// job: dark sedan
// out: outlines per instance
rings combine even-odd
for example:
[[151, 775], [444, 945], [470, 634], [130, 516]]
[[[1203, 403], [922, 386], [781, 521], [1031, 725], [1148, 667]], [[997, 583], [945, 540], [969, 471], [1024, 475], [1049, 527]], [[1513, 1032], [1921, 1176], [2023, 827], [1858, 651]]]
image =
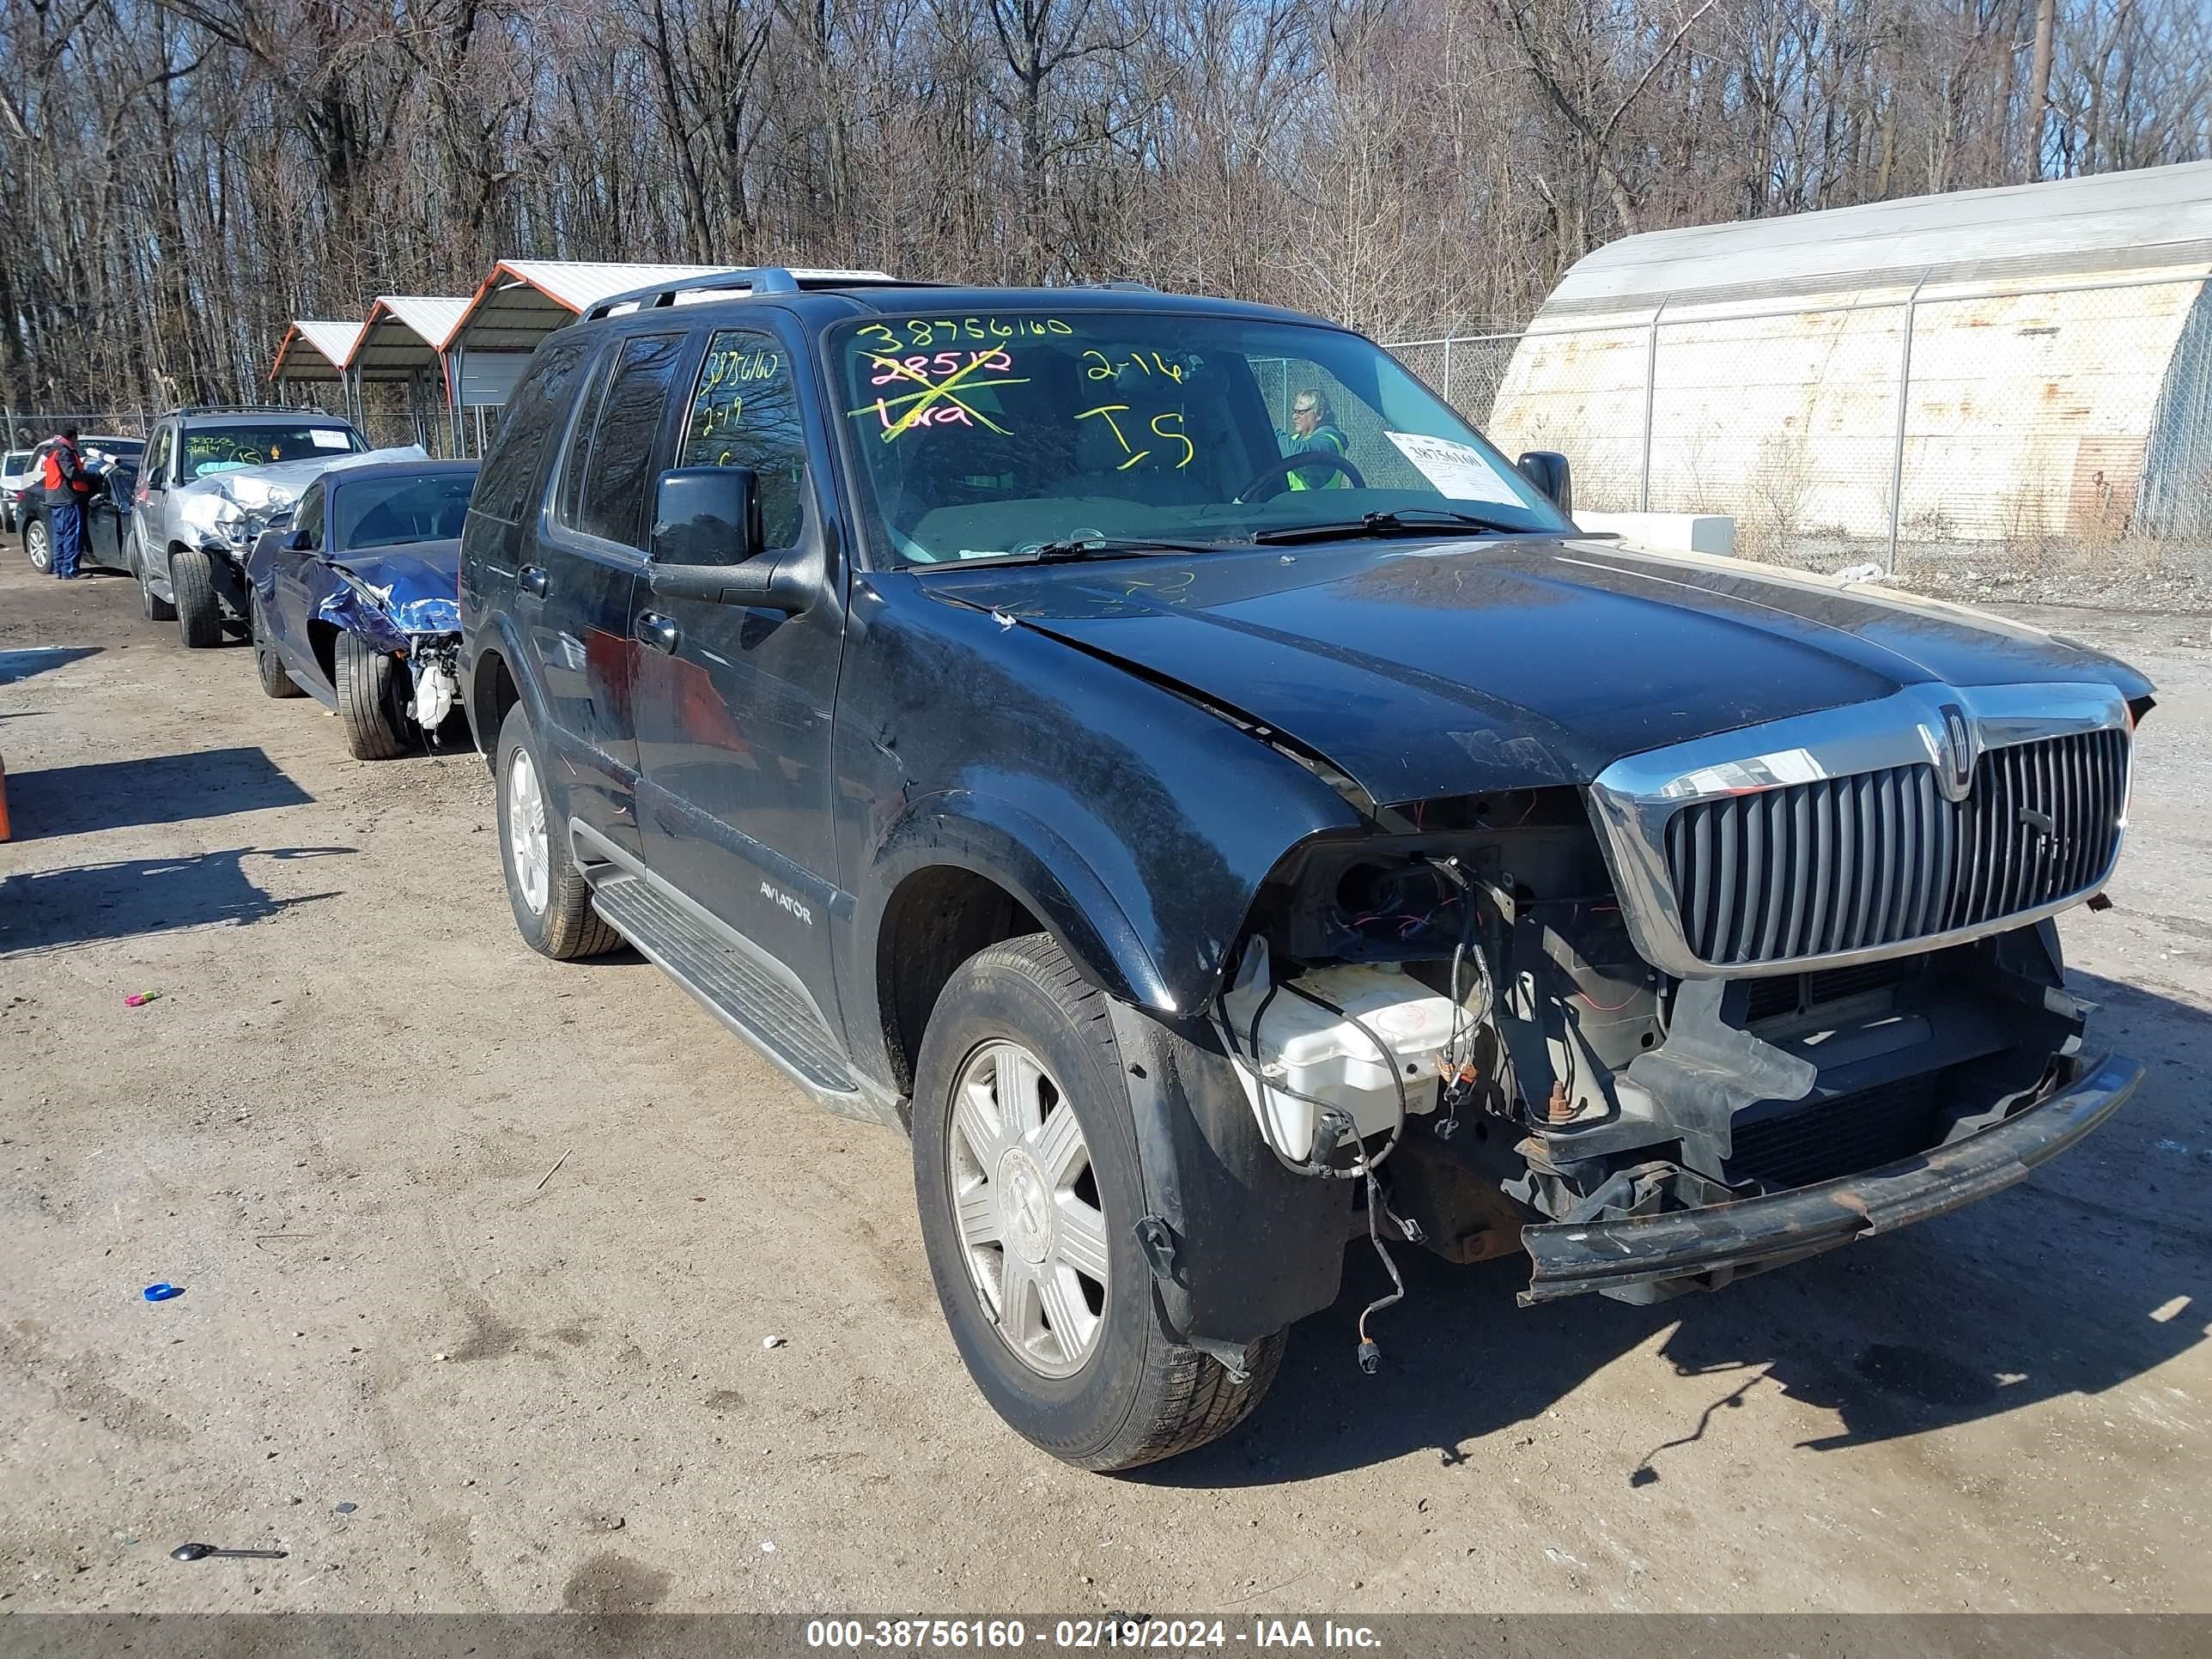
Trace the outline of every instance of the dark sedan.
[[333, 469], [307, 488], [289, 519], [261, 534], [246, 562], [252, 637], [261, 687], [270, 696], [311, 696], [340, 714], [350, 754], [360, 760], [393, 757], [434, 734], [453, 710], [459, 625], [457, 606], [459, 540], [478, 470], [477, 462], [411, 462]]
[[[95, 477], [85, 505], [78, 568], [128, 569], [126, 548], [138, 470], [135, 461], [118, 461]], [[33, 568], [42, 574], [52, 573], [52, 537], [43, 487], [35, 483], [19, 494], [15, 506], [26, 554]]]

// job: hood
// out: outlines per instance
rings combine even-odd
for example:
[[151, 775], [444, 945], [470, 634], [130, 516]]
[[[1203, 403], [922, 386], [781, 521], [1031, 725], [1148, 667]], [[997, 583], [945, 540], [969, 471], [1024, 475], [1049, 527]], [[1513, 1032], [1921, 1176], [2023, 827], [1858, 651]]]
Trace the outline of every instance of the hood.
[[1665, 556], [1600, 541], [1525, 538], [1411, 544], [1400, 541], [945, 571], [920, 578], [933, 597], [978, 605], [1249, 719], [1334, 764], [1378, 803], [1395, 803], [1504, 788], [1585, 783], [1622, 757], [1755, 724], [1886, 696], [1911, 684], [2104, 683], [2138, 697], [2149, 684], [2116, 659], [2001, 618], [1818, 575], [1697, 556]]
[[458, 605], [459, 541], [445, 540], [408, 544], [396, 548], [332, 555], [326, 562], [351, 578], [353, 584], [325, 601], [319, 610], [329, 619], [365, 632], [358, 624], [363, 589], [373, 605], [402, 635], [458, 632], [460, 626]]

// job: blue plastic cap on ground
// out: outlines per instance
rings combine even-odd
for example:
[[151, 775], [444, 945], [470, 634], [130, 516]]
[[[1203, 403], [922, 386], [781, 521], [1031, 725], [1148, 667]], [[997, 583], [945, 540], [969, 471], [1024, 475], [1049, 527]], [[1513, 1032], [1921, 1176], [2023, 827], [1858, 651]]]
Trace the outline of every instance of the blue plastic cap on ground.
[[151, 1302], [165, 1301], [180, 1296], [184, 1293], [184, 1287], [164, 1282], [147, 1285], [143, 1293], [145, 1300]]

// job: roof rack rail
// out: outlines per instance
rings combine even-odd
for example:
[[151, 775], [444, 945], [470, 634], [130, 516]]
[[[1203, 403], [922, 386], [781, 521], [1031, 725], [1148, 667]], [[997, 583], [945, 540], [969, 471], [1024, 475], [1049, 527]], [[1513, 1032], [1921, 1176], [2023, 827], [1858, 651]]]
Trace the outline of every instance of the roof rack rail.
[[[187, 416], [207, 415], [258, 414], [280, 411], [291, 414], [324, 415], [325, 411], [302, 405], [281, 403], [262, 403], [258, 404], [212, 404], [180, 405], [169, 413]], [[330, 416], [334, 420], [343, 417]]]
[[769, 266], [738, 269], [623, 291], [593, 303], [583, 314], [591, 320], [690, 302], [689, 295], [707, 298], [737, 293], [789, 295], [808, 290], [863, 287], [934, 287], [941, 283], [897, 277], [878, 270], [814, 270]]
[[1160, 291], [1154, 284], [1133, 279], [1091, 279], [1070, 284], [1077, 288], [1156, 293]]

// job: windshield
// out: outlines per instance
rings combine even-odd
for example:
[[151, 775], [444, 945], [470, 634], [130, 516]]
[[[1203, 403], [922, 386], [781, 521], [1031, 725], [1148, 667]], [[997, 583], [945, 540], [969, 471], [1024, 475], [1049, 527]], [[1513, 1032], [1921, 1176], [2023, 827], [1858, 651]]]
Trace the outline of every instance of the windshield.
[[1361, 337], [1321, 326], [1172, 313], [1007, 312], [977, 317], [888, 317], [831, 331], [845, 434], [892, 557], [916, 563], [1029, 556], [1052, 542], [1131, 539], [1227, 544], [1303, 525], [1352, 524], [1370, 514], [1468, 514], [1498, 529], [1559, 532], [1571, 528], [1541, 494], [1382, 349]]
[[416, 477], [379, 477], [339, 485], [334, 500], [335, 546], [340, 550], [362, 550], [460, 538], [476, 476], [474, 469]]
[[192, 429], [182, 434], [182, 456], [176, 482], [187, 483], [222, 471], [360, 452], [366, 446], [349, 428], [325, 424], [259, 423]]

